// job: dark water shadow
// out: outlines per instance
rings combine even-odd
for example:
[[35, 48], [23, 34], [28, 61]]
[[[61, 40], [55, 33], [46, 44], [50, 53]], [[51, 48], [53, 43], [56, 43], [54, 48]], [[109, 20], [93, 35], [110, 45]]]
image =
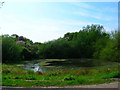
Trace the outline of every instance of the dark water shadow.
[[69, 66], [82, 67], [90, 67], [98, 65], [100, 65], [100, 64], [99, 60], [91, 59], [67, 59], [64, 61], [51, 61], [45, 62], [49, 64], [45, 65], [43, 66]]

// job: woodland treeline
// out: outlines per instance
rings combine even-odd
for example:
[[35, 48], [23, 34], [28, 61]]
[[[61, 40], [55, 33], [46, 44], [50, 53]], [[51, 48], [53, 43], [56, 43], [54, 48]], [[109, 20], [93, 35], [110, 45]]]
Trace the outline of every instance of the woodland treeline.
[[119, 39], [120, 40], [118, 31], [116, 31], [109, 33], [106, 32], [103, 26], [99, 25], [87, 25], [87, 26], [82, 28], [79, 32], [69, 32], [64, 35], [64, 37], [54, 40], [43, 43], [37, 42], [33, 43], [32, 40], [29, 39], [22, 36], [18, 36], [17, 34], [14, 34], [10, 36], [8, 34], [2, 35], [0, 37], [2, 37], [2, 61], [6, 63], [11, 62], [18, 62], [22, 60], [26, 60], [43, 59], [69, 59], [80, 58], [84, 58], [97, 59], [107, 61], [116, 61], [114, 62], [120, 61], [119, 59], [120, 53], [119, 55], [120, 51], [119, 47], [120, 45]]

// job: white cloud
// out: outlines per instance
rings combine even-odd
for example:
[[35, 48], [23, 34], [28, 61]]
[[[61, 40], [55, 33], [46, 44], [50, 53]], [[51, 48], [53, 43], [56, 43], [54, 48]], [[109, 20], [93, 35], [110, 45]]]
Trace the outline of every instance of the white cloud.
[[78, 15], [83, 16], [90, 17], [95, 19], [108, 21], [115, 20], [116, 17], [109, 16], [104, 14], [104, 17], [102, 13], [98, 11], [97, 13], [93, 11], [93, 13], [91, 10], [91, 12], [84, 10], [80, 11], [82, 10], [74, 12], [72, 13]]
[[115, 29], [114, 28], [104, 27], [104, 28], [107, 33], [112, 33], [110, 32], [115, 31]]
[[[2, 28], [2, 33], [5, 34], [15, 34], [15, 33], [19, 35], [22, 35], [28, 38], [29, 38], [34, 41], [41, 42], [47, 41], [50, 40], [56, 39], [63, 36], [64, 34], [68, 32], [72, 32], [79, 31], [81, 27], [88, 25], [95, 24], [99, 24], [101, 23], [90, 22], [92, 21], [88, 22], [80, 21], [69, 20], [71, 19], [67, 20], [60, 20], [45, 18], [40, 18], [36, 20], [34, 19], [23, 16], [18, 16], [14, 14], [5, 14], [5, 12], [2, 16], [3, 18], [0, 17], [1, 18], [0, 23], [0, 24]], [[104, 15], [104, 17], [100, 14], [99, 13], [93, 14], [95, 13], [91, 14], [87, 11], [86, 12], [83, 8], [82, 12], [80, 9], [79, 11], [81, 12], [76, 11], [78, 12], [71, 12], [74, 14], [80, 15], [88, 17], [91, 17], [96, 19], [103, 20], [103, 19], [109, 21], [113, 19], [113, 17], [105, 17]], [[85, 3], [79, 3], [81, 4], [76, 4], [80, 7], [81, 7], [94, 10], [95, 7], [89, 5]], [[22, 1], [24, 0], [20, 0]], [[29, 0], [25, 0], [27, 1]]]
[[90, 17], [97, 19], [101, 19], [101, 17], [97, 15], [89, 14], [89, 12], [75, 12], [73, 13], [78, 15]]
[[74, 2], [76, 3], [71, 3], [74, 5], [82, 8], [91, 9], [95, 10], [96, 8], [94, 6], [88, 5], [88, 4], [84, 2], [78, 3]]
[[107, 12], [110, 13], [108, 12], [113, 13], [117, 13], [118, 11], [119, 10], [115, 8], [118, 6], [114, 7], [108, 6], [104, 6], [104, 9], [101, 10], [101, 8], [96, 8], [96, 7], [84, 2], [80, 2], [82, 3], [72, 3], [73, 5], [78, 6], [79, 10], [78, 8], [78, 11], [71, 12], [74, 14], [82, 16], [91, 17], [95, 19], [108, 21], [115, 20], [116, 17], [111, 16], [107, 14]]
[[98, 23], [90, 22], [82, 22], [70, 20], [66, 21], [67, 20], [61, 21], [63, 20], [55, 20], [47, 18], [45, 19], [41, 18], [43, 19], [35, 20], [29, 19], [25, 17], [22, 17], [24, 19], [20, 19], [22, 18], [17, 16], [13, 14], [9, 14], [7, 15], [3, 15], [2, 22], [1, 24], [0, 22], [2, 29], [2, 33], [5, 34], [16, 34], [24, 36], [31, 39], [35, 42], [35, 41], [40, 42], [42, 42], [50, 40], [56, 39], [63, 36], [64, 34], [68, 32], [72, 32], [79, 31], [79, 29], [83, 26], [85, 26], [89, 24], [89, 25], [92, 24], [96, 24]]
[[54, 38], [58, 38], [58, 35], [60, 38], [60, 35], [58, 34], [56, 34], [58, 30], [60, 30], [59, 28], [55, 26], [48, 25], [44, 26], [46, 25], [38, 25], [40, 24], [36, 22], [37, 25], [34, 24], [29, 22], [25, 21], [24, 22], [16, 18], [12, 17], [11, 16], [10, 14], [9, 17], [6, 18], [9, 20], [5, 21], [3, 19], [1, 25], [2, 29], [2, 33], [5, 34], [11, 34], [9, 35], [14, 34], [22, 35], [33, 40], [34, 41], [40, 40], [39, 41], [41, 42], [49, 40], [52, 40]]

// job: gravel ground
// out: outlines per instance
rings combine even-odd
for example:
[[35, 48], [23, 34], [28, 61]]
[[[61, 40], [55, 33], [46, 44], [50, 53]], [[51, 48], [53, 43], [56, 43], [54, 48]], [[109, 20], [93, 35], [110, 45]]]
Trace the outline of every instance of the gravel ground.
[[[60, 87], [56, 86], [42, 87], [34, 87], [37, 88], [116, 88], [120, 87], [120, 83], [118, 82], [113, 82], [111, 83], [107, 83], [95, 85], [86, 85], [72, 86], [66, 86]], [[15, 87], [5, 86], [1, 86], [4, 88], [25, 88], [23, 87]]]
[[[118, 88], [118, 87], [120, 84], [120, 83], [116, 82], [112, 82], [114, 83], [107, 83], [95, 85], [85, 85], [73, 86], [69, 86], [57, 87], [53, 86], [49, 87], [41, 87], [44, 88]], [[118, 84], [119, 84], [119, 85], [118, 86]]]

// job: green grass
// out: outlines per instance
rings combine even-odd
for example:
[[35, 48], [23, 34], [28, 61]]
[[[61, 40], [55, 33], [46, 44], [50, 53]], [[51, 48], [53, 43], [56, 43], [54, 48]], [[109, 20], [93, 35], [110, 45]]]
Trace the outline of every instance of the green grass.
[[101, 66], [100, 67], [88, 68], [81, 69], [81, 68], [77, 70], [63, 70], [65, 71], [59, 70], [53, 70], [55, 71], [40, 73], [42, 72], [34, 72], [30, 70], [22, 70], [22, 68], [21, 67], [17, 67], [17, 64], [2, 64], [2, 85], [5, 86], [15, 86], [28, 87], [45, 86], [58, 86], [75, 85], [89, 85], [96, 84], [107, 83], [115, 81], [119, 81], [111, 78], [119, 78], [120, 76], [120, 72], [118, 71], [118, 67], [115, 62], [114, 64]]

